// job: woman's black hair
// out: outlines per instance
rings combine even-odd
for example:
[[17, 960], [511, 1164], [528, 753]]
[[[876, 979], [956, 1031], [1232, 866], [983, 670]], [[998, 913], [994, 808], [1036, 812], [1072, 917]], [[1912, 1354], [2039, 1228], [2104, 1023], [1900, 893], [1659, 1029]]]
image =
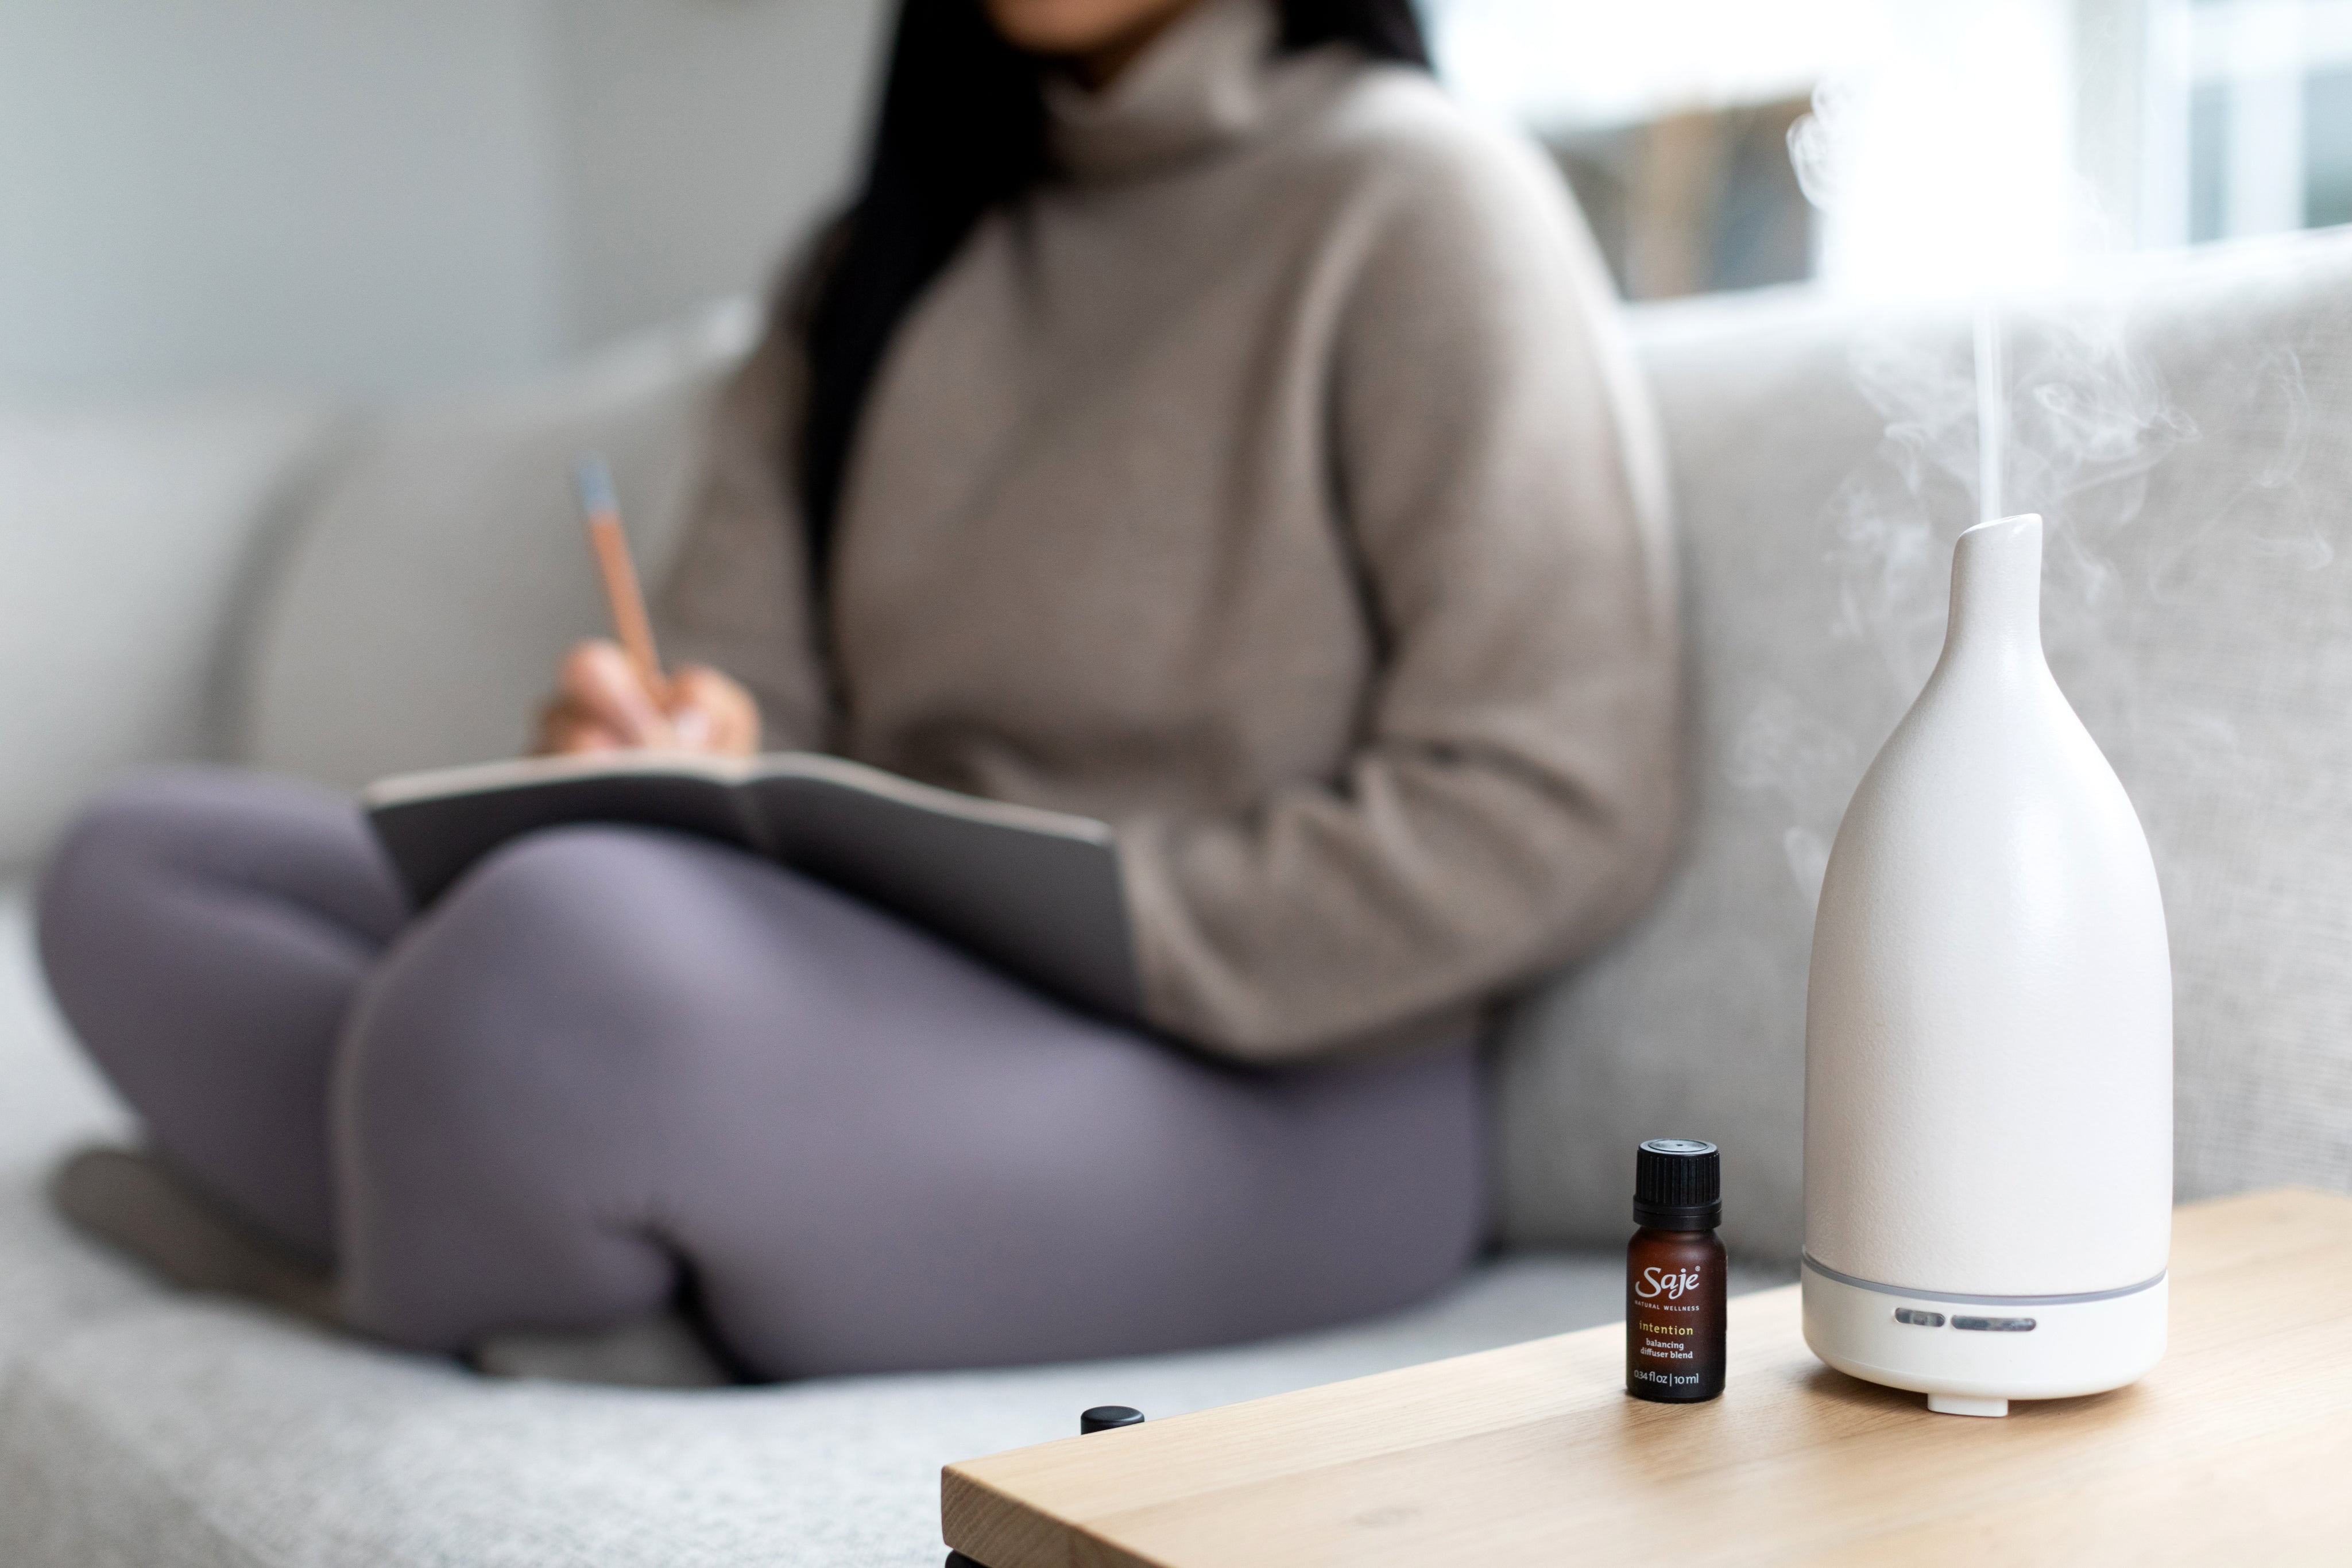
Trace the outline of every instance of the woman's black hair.
[[[805, 319], [808, 384], [798, 465], [814, 583], [822, 585], [838, 498], [859, 416], [879, 361], [898, 322], [989, 208], [1017, 194], [1045, 172], [1045, 115], [1037, 60], [1006, 44], [986, 19], [980, 0], [903, 0], [861, 193], [832, 246]], [[1374, 59], [1428, 68], [1427, 44], [1410, 0], [1274, 0], [1280, 15], [1280, 49], [1290, 53], [1333, 42], [1349, 42]]]

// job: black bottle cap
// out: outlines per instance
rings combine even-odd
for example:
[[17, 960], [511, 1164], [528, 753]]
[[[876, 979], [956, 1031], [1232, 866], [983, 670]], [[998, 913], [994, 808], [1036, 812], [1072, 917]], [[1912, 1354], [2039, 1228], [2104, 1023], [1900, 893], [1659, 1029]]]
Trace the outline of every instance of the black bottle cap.
[[1082, 1435], [1142, 1423], [1146, 1419], [1141, 1412], [1131, 1407], [1120, 1406], [1103, 1406], [1084, 1410], [1080, 1419], [1080, 1431]]
[[1684, 1139], [1654, 1139], [1639, 1145], [1633, 1216], [1638, 1226], [1670, 1230], [1708, 1230], [1717, 1228], [1721, 1218], [1719, 1152], [1712, 1143]]

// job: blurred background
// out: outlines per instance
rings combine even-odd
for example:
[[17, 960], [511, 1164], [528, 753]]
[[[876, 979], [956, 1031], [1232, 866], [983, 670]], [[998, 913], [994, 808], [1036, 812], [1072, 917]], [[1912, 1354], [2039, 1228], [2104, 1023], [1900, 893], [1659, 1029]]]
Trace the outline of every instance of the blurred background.
[[[137, 397], [225, 384], [289, 384], [359, 394], [402, 393], [523, 373], [705, 299], [760, 287], [787, 244], [845, 193], [890, 5], [872, 0], [0, 0], [0, 400]], [[1883, 295], [2032, 281], [2086, 256], [2352, 222], [2352, 0], [1425, 0], [1444, 75], [1464, 99], [1535, 131], [1573, 183], [1627, 297], [1646, 299], [1789, 283]]]

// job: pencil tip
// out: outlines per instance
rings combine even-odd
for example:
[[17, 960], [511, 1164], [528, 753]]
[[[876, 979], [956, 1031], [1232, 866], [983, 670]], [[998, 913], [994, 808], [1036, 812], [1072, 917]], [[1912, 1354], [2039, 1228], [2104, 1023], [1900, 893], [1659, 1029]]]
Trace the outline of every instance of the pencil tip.
[[618, 513], [617, 497], [608, 467], [601, 455], [587, 452], [575, 461], [574, 477], [581, 507], [591, 516]]

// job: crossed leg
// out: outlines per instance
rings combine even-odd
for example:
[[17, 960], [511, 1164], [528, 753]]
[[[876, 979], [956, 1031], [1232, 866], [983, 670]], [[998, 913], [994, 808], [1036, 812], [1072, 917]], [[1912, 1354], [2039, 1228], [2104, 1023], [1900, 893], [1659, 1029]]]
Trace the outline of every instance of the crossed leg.
[[181, 774], [142, 784], [99, 809], [60, 857], [43, 894], [43, 951], [67, 1016], [172, 1156], [238, 1215], [340, 1268], [343, 1314], [357, 1326], [416, 1347], [454, 1351], [501, 1329], [594, 1327], [656, 1310], [690, 1276], [712, 1325], [744, 1365], [770, 1376], [1004, 1364], [1173, 1349], [1300, 1329], [1405, 1303], [1449, 1280], [1476, 1243], [1482, 1166], [1476, 1071], [1466, 1045], [1309, 1071], [1246, 1071], [1066, 1007], [856, 900], [738, 852], [647, 831], [583, 826], [511, 844], [413, 923], [348, 804], [239, 779]]

